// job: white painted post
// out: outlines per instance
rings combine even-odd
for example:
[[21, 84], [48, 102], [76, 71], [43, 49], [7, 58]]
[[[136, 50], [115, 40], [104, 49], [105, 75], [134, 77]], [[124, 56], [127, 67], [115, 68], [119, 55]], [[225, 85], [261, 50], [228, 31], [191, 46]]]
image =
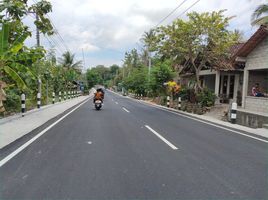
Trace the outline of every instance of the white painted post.
[[179, 97], [178, 100], [178, 109], [181, 110], [181, 97]]
[[64, 91], [64, 100], [66, 100], [66, 91]]
[[59, 102], [61, 102], [61, 92], [59, 92]]
[[37, 93], [37, 108], [39, 109], [41, 106], [41, 93]]
[[235, 124], [236, 123], [237, 113], [237, 103], [235, 102], [233, 102], [231, 108], [231, 123]]
[[54, 105], [55, 101], [55, 92], [53, 92], [52, 95], [52, 102]]
[[26, 104], [26, 98], [24, 93], [22, 93], [21, 98], [21, 107], [22, 117], [24, 117], [24, 115], [26, 107], [25, 102]]
[[170, 107], [170, 96], [167, 96], [167, 107]]

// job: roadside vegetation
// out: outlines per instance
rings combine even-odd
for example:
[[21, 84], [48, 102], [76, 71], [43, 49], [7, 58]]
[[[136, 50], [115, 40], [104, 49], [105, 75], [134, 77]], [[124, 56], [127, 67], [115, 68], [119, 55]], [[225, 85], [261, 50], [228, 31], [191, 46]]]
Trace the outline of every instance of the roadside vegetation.
[[54, 31], [50, 21], [47, 17], [46, 14], [52, 11], [52, 5], [47, 1], [43, 0], [30, 6], [27, 3], [27, 1], [13, 0], [3, 0], [0, 5], [0, 21], [1, 25], [0, 30], [0, 86], [0, 115], [8, 115], [20, 111], [21, 104], [20, 101], [20, 97], [22, 93], [26, 94], [27, 102], [27, 109], [36, 108], [38, 84], [38, 78], [42, 79], [41, 90], [44, 91], [48, 90], [48, 95], [47, 97], [43, 91], [42, 100], [42, 104], [49, 102], [53, 92], [66, 91], [70, 90], [73, 86], [72, 82], [83, 79], [83, 76], [81, 72], [81, 62], [75, 62], [74, 55], [70, 52], [65, 52], [57, 63], [56, 55], [53, 49], [45, 49], [44, 47], [40, 46], [29, 47], [25, 46], [25, 40], [33, 35], [32, 33], [27, 25], [24, 24], [23, 20], [28, 14], [39, 15], [34, 21], [34, 23], [41, 34], [48, 35], [52, 35]]
[[[166, 26], [162, 26], [144, 33], [143, 37], [139, 40], [142, 42], [143, 48], [139, 51], [136, 49], [126, 52], [124, 60], [123, 66], [116, 75], [112, 85], [117, 90], [125, 92], [129, 92], [139, 96], [148, 97], [161, 104], [165, 104], [167, 95], [171, 96], [171, 100], [177, 100], [179, 96], [184, 100], [192, 104], [200, 105], [200, 107], [213, 106], [215, 99], [214, 92], [202, 86], [200, 78], [200, 70], [205, 68], [210, 69], [216, 69], [224, 65], [228, 65], [228, 60], [230, 57], [230, 47], [235, 44], [240, 40], [241, 36], [240, 32], [236, 30], [232, 31], [228, 30], [229, 23], [232, 17], [225, 17], [223, 10], [216, 12], [199, 13], [195, 12], [189, 13], [187, 20], [177, 19], [171, 24]], [[182, 75], [189, 74], [186, 84], [182, 82]], [[174, 84], [167, 84], [170, 82], [176, 83]]]
[[[240, 31], [236, 30], [232, 31], [228, 29], [230, 20], [234, 17], [225, 17], [225, 10], [201, 13], [191, 12], [185, 20], [177, 19], [167, 26], [161, 26], [144, 33], [140, 39], [141, 47], [137, 49], [133, 49], [125, 53], [122, 66], [114, 65], [107, 67], [100, 65], [90, 68], [83, 74], [82, 69], [82, 62], [75, 59], [75, 55], [68, 50], [58, 59], [54, 49], [46, 49], [39, 45], [28, 48], [25, 44], [26, 39], [32, 36], [30, 29], [22, 20], [29, 15], [37, 16], [33, 22], [40, 33], [48, 36], [54, 34], [53, 26], [47, 16], [52, 10], [52, 6], [49, 1], [42, 0], [29, 6], [26, 1], [16, 0], [3, 0], [0, 4], [0, 103], [0, 116], [11, 114], [20, 111], [20, 95], [25, 92], [27, 100], [27, 110], [36, 107], [38, 87], [38, 79], [41, 79], [41, 90], [46, 91], [48, 95], [42, 92], [42, 104], [50, 103], [52, 92], [56, 93], [71, 90], [76, 87], [74, 83], [78, 81], [84, 82], [85, 91], [95, 85], [100, 84], [118, 91], [149, 99], [160, 104], [166, 104], [166, 96], [170, 96], [172, 101], [176, 101], [180, 97], [189, 104], [201, 107], [213, 106], [216, 97], [213, 92], [203, 86], [200, 79], [200, 69], [218, 69], [229, 65], [230, 49], [233, 45], [241, 41], [242, 36]], [[267, 24], [267, 3], [257, 7], [252, 16], [252, 25]], [[182, 106], [186, 111], [188, 105]]]

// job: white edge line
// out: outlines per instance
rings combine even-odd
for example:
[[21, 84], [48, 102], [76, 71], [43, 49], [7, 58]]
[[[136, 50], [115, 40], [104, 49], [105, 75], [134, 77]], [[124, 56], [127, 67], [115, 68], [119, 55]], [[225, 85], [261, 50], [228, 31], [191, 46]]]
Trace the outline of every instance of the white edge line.
[[[263, 139], [246, 134], [245, 134], [241, 132], [237, 131], [224, 127], [209, 122], [203, 121], [204, 120], [193, 118], [195, 117], [188, 116], [185, 114], [181, 114], [174, 111], [171, 111], [164, 108], [162, 108], [157, 105], [152, 105], [148, 103], [135, 100], [136, 99], [129, 98], [132, 100], [136, 102], [141, 103], [145, 105], [153, 107], [161, 110], [175, 114], [180, 116], [194, 120], [199, 122], [213, 126], [219, 128], [235, 133], [240, 134], [238, 135], [242, 135], [246, 137], [247, 137], [260, 141], [267, 143], [268, 143], [268, 141], [267, 140], [263, 140]], [[112, 92], [118, 95], [120, 95], [114, 92]], [[248, 133], [251, 134], [253, 133]]]
[[34, 137], [21, 146], [10, 154], [0, 161], [0, 167], [1, 167], [14, 157], [18, 154], [28, 146], [49, 130], [54, 126], [57, 124], [77, 109], [88, 101], [89, 101], [89, 99], [84, 102], [80, 104], [75, 108], [66, 114], [49, 126], [39, 133]]
[[178, 150], [178, 148], [162, 136], [150, 127], [151, 126], [146, 125], [144, 126], [158, 137], [170, 147], [174, 150]]
[[[268, 141], [266, 140], [246, 134], [245, 134], [241, 132], [237, 131], [218, 125], [208, 122], [198, 119], [182, 114], [178, 113], [174, 111], [166, 110], [166, 109], [155, 106], [151, 106], [157, 108], [161, 110], [169, 112], [180, 116], [194, 120], [206, 124], [219, 128], [241, 135], [257, 140], [267, 143], [268, 143]], [[251, 134], [250, 132], [249, 134]]]
[[123, 110], [129, 113], [130, 111], [123, 107], [122, 108]]

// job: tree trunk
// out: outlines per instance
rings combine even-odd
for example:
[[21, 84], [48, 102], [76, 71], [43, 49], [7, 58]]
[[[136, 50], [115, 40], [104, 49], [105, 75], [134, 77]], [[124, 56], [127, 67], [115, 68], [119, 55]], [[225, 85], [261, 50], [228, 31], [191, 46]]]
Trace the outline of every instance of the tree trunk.
[[195, 70], [196, 74], [195, 72], [196, 78], [197, 88], [196, 86], [195, 91], [196, 93], [202, 90], [202, 88], [200, 80], [200, 74], [199, 76], [200, 72], [200, 69], [198, 68]]

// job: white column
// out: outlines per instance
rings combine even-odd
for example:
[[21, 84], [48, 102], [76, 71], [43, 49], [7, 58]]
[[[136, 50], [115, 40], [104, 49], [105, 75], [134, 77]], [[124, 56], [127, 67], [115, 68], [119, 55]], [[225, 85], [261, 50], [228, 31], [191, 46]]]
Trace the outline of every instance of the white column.
[[224, 93], [223, 92], [223, 87], [224, 79], [224, 75], [221, 75], [221, 83], [220, 94]]
[[227, 87], [227, 98], [229, 98], [230, 88], [230, 74], [228, 74]]
[[242, 98], [242, 107], [245, 108], [245, 97], [247, 96], [248, 86], [249, 71], [246, 69], [244, 69], [243, 85]]
[[216, 75], [215, 80], [215, 94], [218, 98], [219, 97], [219, 93], [220, 79], [220, 71], [216, 71], [215, 77]]
[[237, 95], [239, 83], [239, 74], [237, 74], [235, 75], [234, 90], [233, 101], [236, 102], [237, 100]]

